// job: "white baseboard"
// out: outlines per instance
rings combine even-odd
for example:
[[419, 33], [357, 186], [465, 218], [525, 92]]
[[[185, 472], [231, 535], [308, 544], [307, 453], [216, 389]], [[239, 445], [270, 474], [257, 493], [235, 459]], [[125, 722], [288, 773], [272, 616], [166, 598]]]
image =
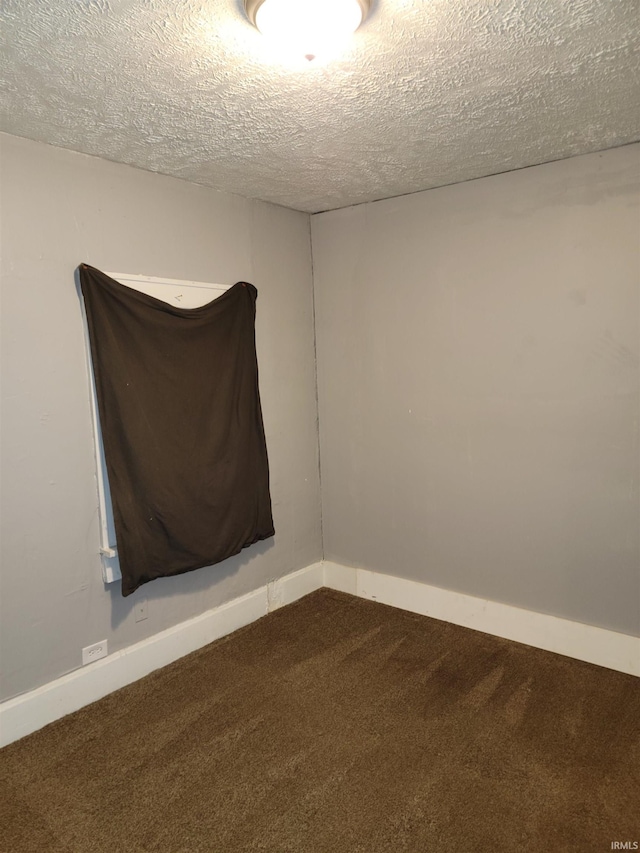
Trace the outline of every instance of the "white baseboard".
[[254, 591], [59, 678], [39, 688], [0, 704], [0, 748], [190, 653], [323, 586], [494, 635], [640, 677], [640, 638], [635, 637], [446, 590], [421, 583], [326, 561], [314, 564], [276, 580]]
[[268, 612], [272, 611], [287, 605], [324, 586], [324, 571], [323, 562], [319, 562], [285, 576], [268, 584], [267, 589]]
[[640, 638], [532, 611], [431, 586], [426, 584], [326, 561], [324, 565], [325, 586], [423, 615], [445, 621], [636, 676], [640, 676]]
[[271, 582], [258, 589], [157, 634], [59, 678], [41, 687], [0, 704], [0, 748], [131, 683], [156, 670], [256, 620], [269, 612], [292, 602], [323, 585], [323, 563], [317, 563]]

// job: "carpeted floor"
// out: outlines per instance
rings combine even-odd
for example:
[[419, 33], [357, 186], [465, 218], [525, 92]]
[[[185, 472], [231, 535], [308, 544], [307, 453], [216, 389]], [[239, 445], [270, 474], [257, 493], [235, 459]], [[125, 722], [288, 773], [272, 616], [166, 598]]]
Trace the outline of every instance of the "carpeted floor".
[[640, 681], [632, 677], [332, 591], [321, 590], [0, 751], [0, 848], [7, 853], [230, 853], [254, 851], [282, 853], [606, 853], [615, 841], [640, 841]]

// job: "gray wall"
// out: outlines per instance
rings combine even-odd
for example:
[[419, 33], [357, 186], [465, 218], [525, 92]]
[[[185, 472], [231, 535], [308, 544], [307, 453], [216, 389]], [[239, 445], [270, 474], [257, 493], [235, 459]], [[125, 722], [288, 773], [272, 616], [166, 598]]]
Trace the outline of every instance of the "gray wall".
[[[12, 137], [2, 136], [2, 400], [3, 410], [2, 461], [1, 694], [3, 699], [37, 686], [81, 665], [81, 647], [107, 637], [112, 652], [321, 558], [312, 288], [308, 216], [302, 214]], [[276, 536], [217, 566], [149, 584], [127, 599], [120, 598], [119, 585], [103, 586], [98, 555], [98, 518], [88, 385], [80, 307], [74, 283], [74, 270], [82, 260], [104, 270], [226, 283], [247, 279], [259, 288], [257, 331], [261, 391], [270, 461]], [[140, 597], [148, 597], [148, 620], [135, 624], [132, 608]]]
[[317, 321], [324, 544], [326, 558], [625, 632], [640, 633], [639, 474], [639, 154], [638, 145], [312, 217], [312, 234]]
[[[113, 652], [321, 558], [311, 261], [307, 215], [0, 134], [2, 205], [2, 521], [0, 695], [6, 699], [79, 667], [81, 647], [106, 637]], [[639, 439], [639, 145], [312, 217], [317, 320], [325, 557], [629, 633], [639, 633]], [[148, 584], [127, 600], [101, 582], [95, 473], [83, 333], [73, 274], [81, 260], [106, 270], [218, 282], [253, 281], [259, 289], [257, 330], [261, 388], [270, 460], [277, 537], [215, 567]], [[141, 596], [149, 599], [149, 618], [135, 624], [132, 608]]]

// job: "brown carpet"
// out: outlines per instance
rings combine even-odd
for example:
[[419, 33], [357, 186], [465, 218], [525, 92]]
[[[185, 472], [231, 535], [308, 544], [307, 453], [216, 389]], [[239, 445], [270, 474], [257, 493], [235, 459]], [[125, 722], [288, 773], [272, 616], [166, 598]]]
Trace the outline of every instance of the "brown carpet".
[[7, 853], [142, 853], [234, 853], [248, 850], [275, 853], [521, 853], [605, 853], [615, 841], [640, 841], [640, 685], [632, 677], [328, 590], [321, 590], [0, 751], [0, 847]]

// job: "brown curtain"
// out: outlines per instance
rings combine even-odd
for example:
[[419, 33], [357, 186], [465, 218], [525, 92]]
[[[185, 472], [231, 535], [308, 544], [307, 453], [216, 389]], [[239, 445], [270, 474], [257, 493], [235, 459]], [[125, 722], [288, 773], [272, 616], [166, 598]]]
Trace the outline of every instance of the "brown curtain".
[[268, 463], [259, 395], [255, 337], [256, 287], [240, 281], [219, 297], [199, 308], [183, 309], [122, 285], [97, 269], [81, 263], [78, 272], [87, 315], [91, 351], [124, 597], [152, 579], [181, 573], [220, 562], [256, 542], [274, 535], [269, 486]]

